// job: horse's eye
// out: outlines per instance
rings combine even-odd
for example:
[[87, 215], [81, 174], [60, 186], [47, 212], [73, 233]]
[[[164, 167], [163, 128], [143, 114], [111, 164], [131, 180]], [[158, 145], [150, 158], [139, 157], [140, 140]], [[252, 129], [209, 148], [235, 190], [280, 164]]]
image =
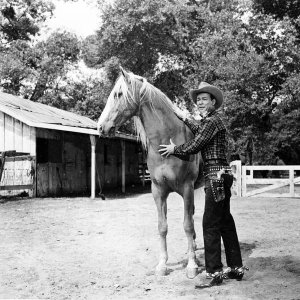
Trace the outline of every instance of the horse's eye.
[[122, 91], [118, 92], [115, 92], [114, 95], [114, 99], [118, 99], [123, 96], [123, 95]]
[[122, 92], [117, 92], [119, 93], [116, 92], [114, 96], [115, 98], [119, 98], [123, 95]]

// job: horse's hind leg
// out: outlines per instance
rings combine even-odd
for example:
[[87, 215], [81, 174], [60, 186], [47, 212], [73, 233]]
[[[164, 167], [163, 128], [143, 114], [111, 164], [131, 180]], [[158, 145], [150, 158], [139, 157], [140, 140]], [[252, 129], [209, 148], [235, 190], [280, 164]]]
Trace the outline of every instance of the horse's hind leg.
[[197, 276], [198, 268], [196, 261], [195, 246], [196, 248], [195, 242], [195, 238], [196, 236], [194, 228], [194, 222], [193, 218], [194, 212], [194, 190], [192, 186], [191, 185], [187, 185], [184, 189], [183, 195], [184, 203], [184, 229], [187, 237], [188, 243], [188, 261], [186, 273], [188, 278], [193, 278]]
[[167, 268], [166, 263], [168, 259], [167, 247], [167, 243], [166, 238], [168, 230], [167, 217], [167, 199], [169, 192], [165, 191], [162, 187], [156, 185], [156, 184], [152, 183], [152, 193], [157, 207], [158, 217], [158, 229], [160, 237], [160, 255], [159, 262], [156, 268], [156, 274], [162, 276], [167, 275]]

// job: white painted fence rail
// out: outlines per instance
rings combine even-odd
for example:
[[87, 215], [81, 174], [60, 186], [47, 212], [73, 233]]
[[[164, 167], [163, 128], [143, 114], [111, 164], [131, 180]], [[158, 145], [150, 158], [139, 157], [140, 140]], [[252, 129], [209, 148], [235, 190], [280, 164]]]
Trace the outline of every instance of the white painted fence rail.
[[[240, 161], [233, 161], [231, 165], [235, 179], [233, 187], [233, 191], [237, 196], [248, 197], [258, 195], [261, 197], [300, 197], [300, 176], [296, 177], [296, 171], [300, 171], [300, 165], [272, 166], [273, 165], [265, 166], [242, 166]], [[254, 171], [258, 171], [259, 174], [262, 171], [266, 171], [269, 176], [263, 178], [261, 177], [254, 178]], [[277, 176], [272, 176], [276, 173]]]

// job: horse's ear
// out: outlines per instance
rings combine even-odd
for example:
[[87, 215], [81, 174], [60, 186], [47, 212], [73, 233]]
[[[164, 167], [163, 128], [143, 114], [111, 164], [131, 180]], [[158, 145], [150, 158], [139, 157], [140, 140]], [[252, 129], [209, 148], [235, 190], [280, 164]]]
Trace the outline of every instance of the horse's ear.
[[126, 72], [120, 65], [120, 69], [121, 73], [125, 79], [125, 80], [129, 82], [130, 80], [130, 78], [128, 72]]
[[122, 66], [119, 66], [121, 72], [124, 77], [125, 72], [126, 73]]

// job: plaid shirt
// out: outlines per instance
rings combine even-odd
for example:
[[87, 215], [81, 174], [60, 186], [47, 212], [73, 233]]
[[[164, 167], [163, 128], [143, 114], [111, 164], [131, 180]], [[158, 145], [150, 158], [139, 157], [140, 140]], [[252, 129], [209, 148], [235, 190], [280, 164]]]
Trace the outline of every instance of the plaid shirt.
[[227, 155], [227, 136], [226, 129], [218, 113], [214, 111], [205, 118], [198, 122], [191, 120], [184, 120], [185, 124], [190, 128], [194, 135], [194, 139], [187, 142], [174, 148], [174, 155], [180, 157], [183, 155], [195, 154], [201, 151], [202, 156], [204, 163], [210, 160], [218, 160], [222, 161], [227, 162], [226, 153]]

